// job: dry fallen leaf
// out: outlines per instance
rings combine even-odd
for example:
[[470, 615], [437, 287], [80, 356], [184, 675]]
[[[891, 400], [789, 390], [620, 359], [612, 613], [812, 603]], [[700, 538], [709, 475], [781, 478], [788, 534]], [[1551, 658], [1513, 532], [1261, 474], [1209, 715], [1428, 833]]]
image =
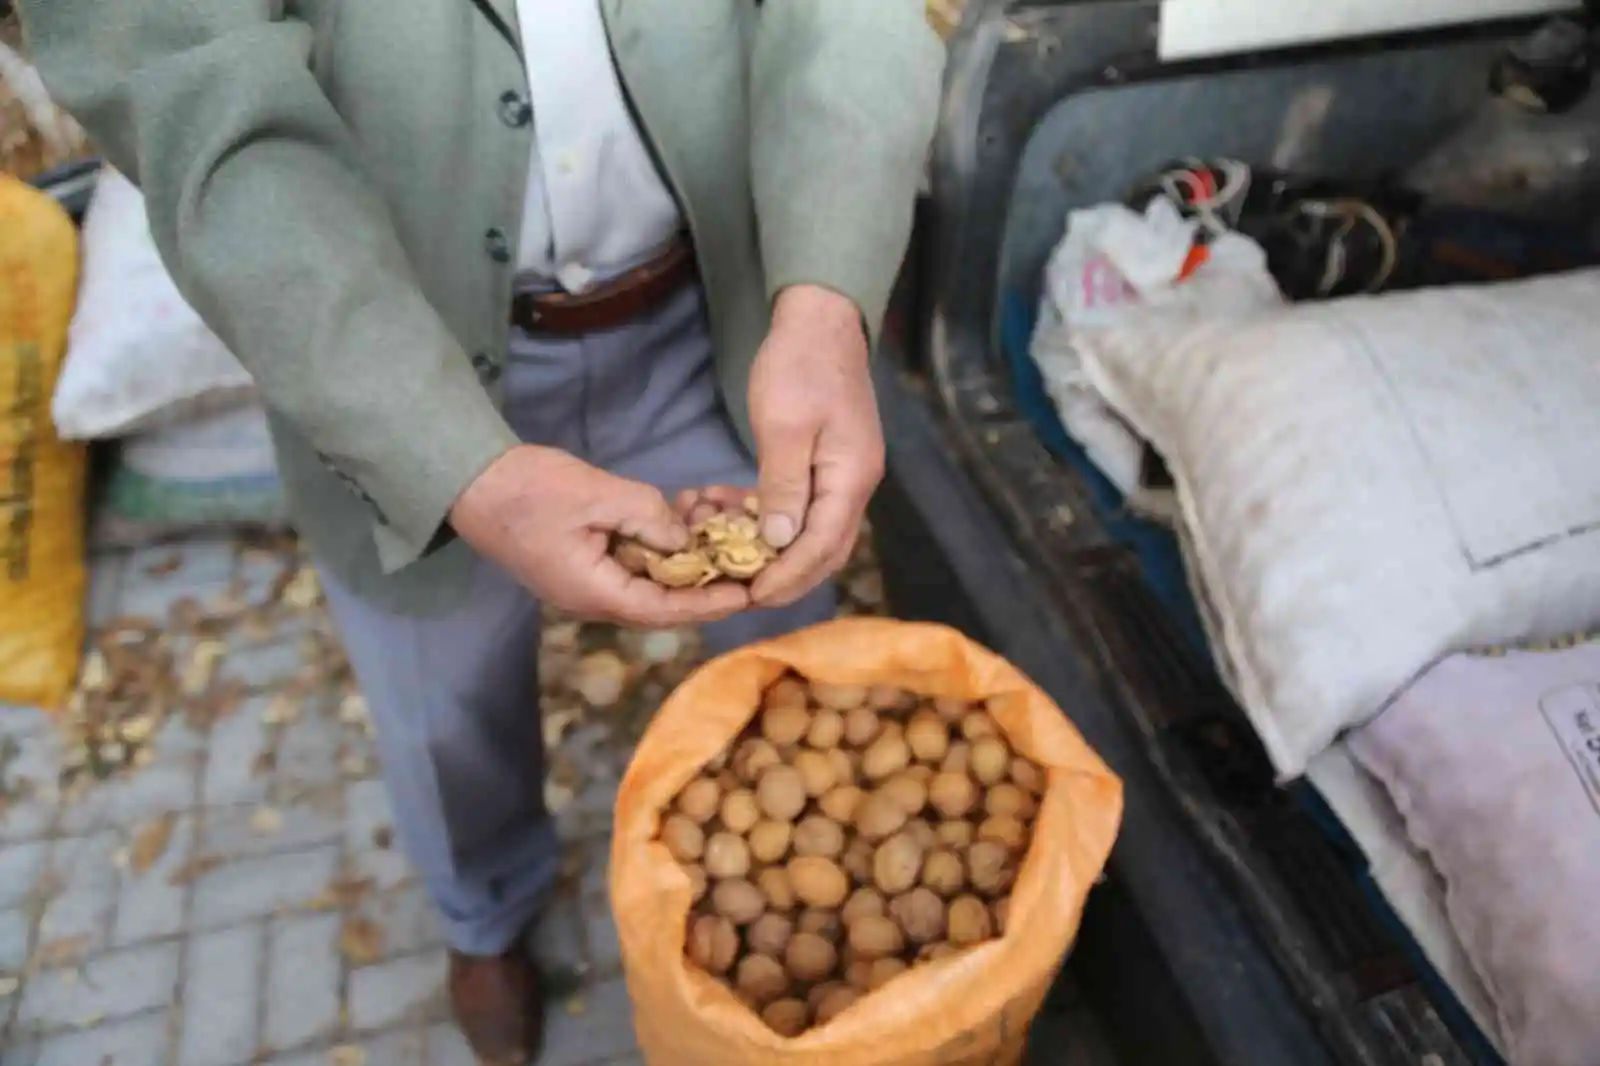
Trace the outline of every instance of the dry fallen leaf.
[[375, 884], [372, 878], [362, 877], [343, 876], [331, 883], [320, 893], [306, 903], [307, 909], [321, 911], [338, 910], [358, 904], [373, 890]]
[[577, 711], [570, 709], [549, 709], [540, 717], [545, 750], [551, 750], [560, 746], [570, 728], [581, 719]]
[[373, 964], [381, 959], [384, 945], [384, 933], [380, 927], [366, 918], [354, 917], [345, 922], [341, 931], [339, 944], [341, 954], [352, 967], [361, 967]]
[[589, 706], [602, 709], [614, 706], [621, 698], [626, 686], [628, 670], [622, 659], [613, 650], [595, 652], [582, 658], [573, 673], [570, 684]]
[[200, 695], [208, 688], [217, 665], [227, 652], [227, 644], [216, 640], [206, 640], [196, 644], [182, 678], [180, 687], [183, 694], [191, 697]]
[[177, 571], [182, 566], [182, 556], [180, 552], [174, 551], [161, 560], [151, 563], [144, 567], [144, 573], [149, 576], [158, 578], [167, 576]]
[[367, 759], [358, 753], [349, 753], [341, 757], [339, 764], [342, 775], [350, 779], [360, 779], [368, 776], [371, 768]]
[[225, 862], [222, 858], [212, 855], [202, 855], [190, 860], [173, 873], [169, 880], [170, 885], [181, 887], [192, 884]]
[[19, 978], [12, 976], [0, 977], [0, 999], [4, 999], [12, 995], [19, 990], [21, 986], [21, 982]]
[[575, 791], [569, 787], [547, 778], [544, 788], [544, 801], [547, 812], [553, 815], [558, 814], [572, 803], [575, 798]]
[[300, 705], [292, 696], [280, 693], [272, 698], [262, 713], [262, 723], [268, 726], [281, 726], [291, 724], [299, 718]]
[[339, 719], [343, 724], [361, 729], [365, 731], [370, 729], [371, 725], [369, 708], [365, 699], [360, 693], [350, 693], [343, 698], [340, 704], [338, 714]]
[[79, 681], [79, 688], [86, 691], [99, 691], [105, 689], [110, 679], [110, 673], [106, 657], [98, 648], [90, 651], [83, 664]]
[[282, 814], [276, 809], [269, 807], [261, 807], [252, 816], [249, 823], [251, 831], [255, 834], [261, 836], [275, 836], [282, 831], [284, 820]]
[[342, 1045], [331, 1049], [329, 1058], [330, 1066], [365, 1066], [367, 1059], [367, 1054], [362, 1048], [352, 1045]]
[[147, 711], [130, 716], [121, 720], [118, 729], [121, 740], [128, 744], [139, 744], [148, 739], [153, 732], [156, 724], [156, 720], [154, 714]]
[[656, 630], [645, 633], [640, 644], [640, 655], [648, 664], [659, 665], [673, 661], [682, 653], [685, 643], [684, 636], [676, 630]]
[[143, 876], [167, 851], [176, 821], [176, 814], [169, 812], [146, 824], [136, 831], [129, 855], [129, 865], [135, 876]]
[[300, 568], [293, 576], [285, 587], [281, 597], [283, 603], [298, 610], [305, 610], [314, 606], [321, 598], [321, 586], [314, 569], [308, 565]]
[[33, 954], [25, 967], [26, 971], [34, 973], [76, 964], [90, 945], [91, 938], [86, 934], [47, 941], [40, 945]]

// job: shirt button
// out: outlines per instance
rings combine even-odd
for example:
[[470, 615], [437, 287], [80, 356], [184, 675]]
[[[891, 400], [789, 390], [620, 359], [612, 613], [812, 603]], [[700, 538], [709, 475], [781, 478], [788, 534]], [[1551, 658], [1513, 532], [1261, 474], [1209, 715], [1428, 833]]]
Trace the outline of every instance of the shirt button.
[[473, 354], [471, 358], [471, 363], [484, 386], [493, 386], [501, 376], [502, 368], [485, 352], [480, 351]]
[[513, 128], [525, 127], [531, 122], [533, 114], [531, 103], [517, 90], [508, 90], [499, 97], [498, 112], [501, 121], [507, 126]]
[[496, 227], [488, 229], [484, 236], [485, 251], [494, 262], [504, 264], [510, 261], [510, 250], [506, 235], [501, 229]]

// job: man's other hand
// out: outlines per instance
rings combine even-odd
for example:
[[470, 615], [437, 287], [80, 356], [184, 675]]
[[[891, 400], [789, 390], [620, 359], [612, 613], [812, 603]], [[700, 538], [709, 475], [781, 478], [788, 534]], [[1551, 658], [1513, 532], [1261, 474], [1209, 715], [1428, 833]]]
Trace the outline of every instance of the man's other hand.
[[884, 473], [884, 441], [869, 368], [867, 339], [855, 303], [831, 290], [798, 284], [782, 291], [775, 302], [771, 329], [754, 363], [749, 389], [750, 412], [757, 450], [763, 535], [783, 553], [751, 586], [756, 606], [781, 606], [795, 601], [838, 571], [850, 557], [867, 503]]
[[545, 603], [585, 620], [600, 620], [640, 627], [667, 627], [720, 619], [750, 607], [750, 594], [741, 584], [722, 583], [702, 589], [668, 590], [645, 578], [630, 574], [608, 554], [612, 534], [628, 535], [664, 553], [682, 549], [688, 542], [688, 530], [661, 493], [648, 485], [612, 476], [562, 451], [524, 444], [503, 454], [461, 494], [451, 512], [452, 527], [482, 554], [505, 568]]

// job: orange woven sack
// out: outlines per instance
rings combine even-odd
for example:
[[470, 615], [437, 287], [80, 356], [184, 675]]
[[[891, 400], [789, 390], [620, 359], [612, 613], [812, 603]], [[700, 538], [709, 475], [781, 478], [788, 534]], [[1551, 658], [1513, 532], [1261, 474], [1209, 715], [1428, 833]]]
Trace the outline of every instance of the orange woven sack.
[[[669, 697], [642, 739], [619, 790], [611, 861], [610, 890], [640, 1047], [650, 1066], [1014, 1066], [1021, 1058], [1026, 1034], [1077, 931], [1087, 893], [1104, 868], [1123, 809], [1121, 784], [1045, 694], [1007, 662], [946, 626], [875, 619], [844, 619], [722, 655], [693, 674]], [[1013, 748], [1048, 769], [1048, 780], [1033, 838], [1012, 891], [1006, 935], [950, 958], [913, 968], [827, 1022], [794, 1038], [779, 1037], [727, 990], [685, 959], [686, 922], [692, 898], [689, 881], [657, 838], [661, 815], [677, 794], [753, 717], [766, 687], [791, 668], [806, 678], [842, 684], [888, 684], [929, 695], [984, 700]]]

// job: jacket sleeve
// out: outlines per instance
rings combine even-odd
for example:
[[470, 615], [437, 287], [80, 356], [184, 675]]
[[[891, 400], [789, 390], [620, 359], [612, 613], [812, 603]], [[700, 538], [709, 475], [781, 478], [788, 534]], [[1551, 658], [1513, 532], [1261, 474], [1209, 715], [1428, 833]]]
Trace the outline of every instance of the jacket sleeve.
[[33, 57], [55, 99], [85, 127], [105, 157], [143, 189], [154, 241], [183, 295], [254, 376], [267, 405], [296, 427], [331, 467], [370, 502], [388, 570], [414, 560], [435, 541], [458, 494], [515, 440], [452, 334], [421, 293], [381, 196], [363, 175], [352, 137], [311, 72], [312, 29], [287, 12], [283, 0], [24, 0], [19, 4]]
[[858, 305], [874, 346], [910, 233], [915, 199], [937, 118], [945, 50], [927, 23], [923, 0], [765, 0], [760, 8], [751, 62], [752, 187], [770, 295], [796, 283], [816, 284], [846, 295]]

